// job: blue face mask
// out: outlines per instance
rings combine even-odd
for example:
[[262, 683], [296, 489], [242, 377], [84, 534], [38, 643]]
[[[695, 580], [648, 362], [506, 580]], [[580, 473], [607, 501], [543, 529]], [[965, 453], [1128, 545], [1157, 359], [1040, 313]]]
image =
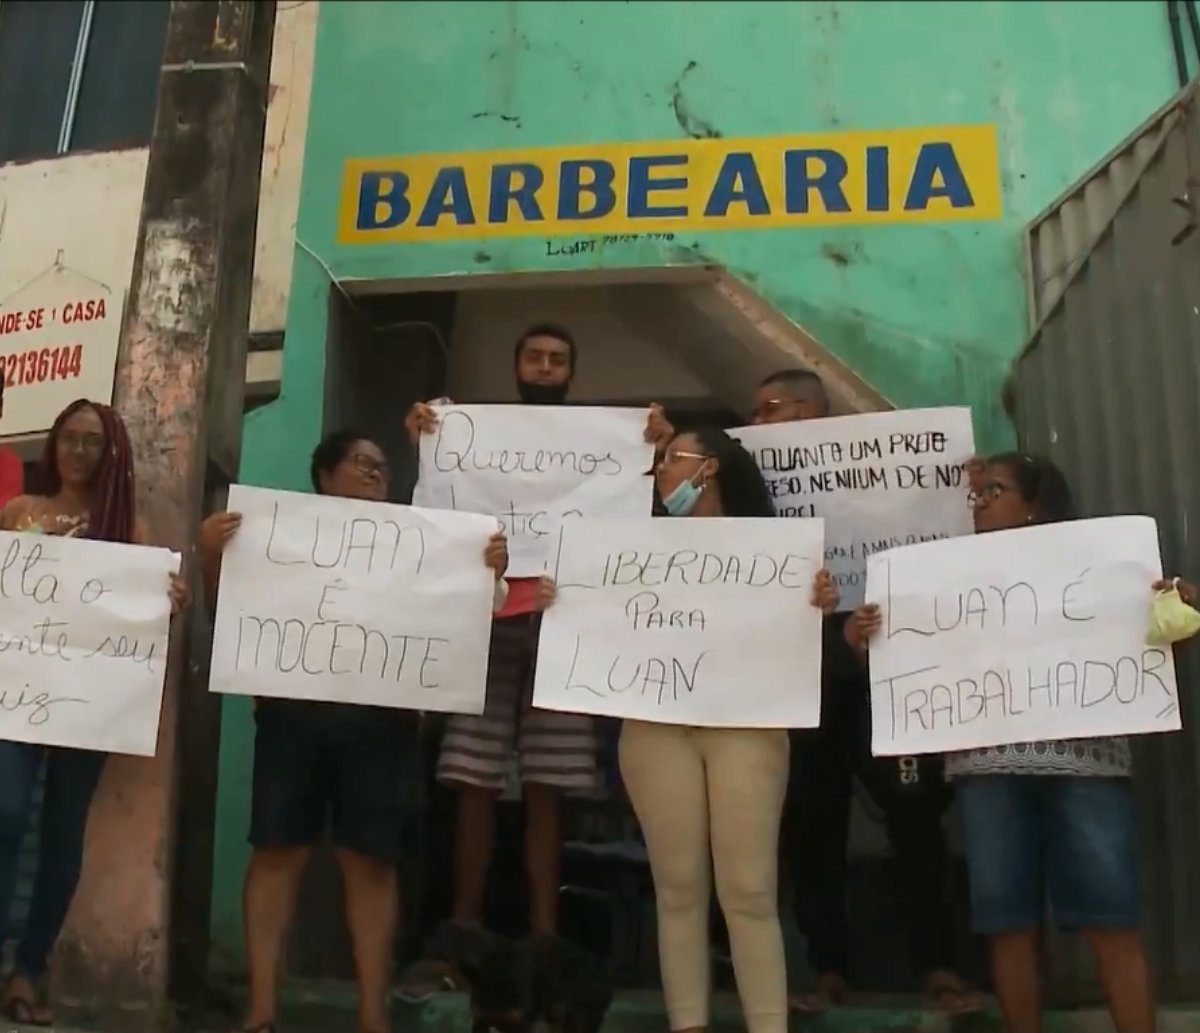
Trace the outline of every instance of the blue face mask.
[[671, 493], [662, 500], [664, 508], [671, 517], [681, 517], [689, 515], [695, 507], [703, 490], [690, 480], [684, 480]]

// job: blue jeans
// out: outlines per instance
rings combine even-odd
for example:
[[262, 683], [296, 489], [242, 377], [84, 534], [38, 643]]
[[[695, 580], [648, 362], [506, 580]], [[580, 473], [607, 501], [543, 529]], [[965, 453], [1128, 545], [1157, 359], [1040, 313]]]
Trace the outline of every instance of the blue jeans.
[[984, 935], [1023, 931], [1040, 926], [1047, 893], [1055, 921], [1064, 929], [1130, 930], [1138, 927], [1139, 893], [1134, 795], [1130, 779], [1073, 776], [996, 774], [961, 777], [954, 782], [961, 809], [970, 885], [973, 930]]
[[26, 925], [16, 953], [16, 971], [38, 982], [45, 974], [49, 957], [77, 887], [81, 869], [84, 835], [89, 807], [107, 754], [5, 741], [0, 741], [0, 914], [8, 921], [17, 875], [19, 852], [32, 818], [32, 798], [44, 757], [46, 770], [36, 876]]

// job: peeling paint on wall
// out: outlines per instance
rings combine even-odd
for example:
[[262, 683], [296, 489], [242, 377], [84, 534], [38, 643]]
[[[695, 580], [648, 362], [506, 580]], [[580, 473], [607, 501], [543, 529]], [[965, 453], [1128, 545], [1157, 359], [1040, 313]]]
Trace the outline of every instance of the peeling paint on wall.
[[193, 248], [186, 239], [191, 236], [190, 228], [174, 222], [151, 222], [145, 226], [146, 244], [141, 286], [142, 297], [147, 301], [146, 317], [150, 323], [183, 334], [196, 334], [201, 329], [194, 319], [195, 307], [192, 303], [197, 284], [211, 280], [211, 249]]

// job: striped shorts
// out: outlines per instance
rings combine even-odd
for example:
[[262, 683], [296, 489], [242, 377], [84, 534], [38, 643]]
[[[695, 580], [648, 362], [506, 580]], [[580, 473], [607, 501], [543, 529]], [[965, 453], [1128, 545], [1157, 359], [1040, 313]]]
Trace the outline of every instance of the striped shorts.
[[592, 794], [598, 789], [597, 738], [591, 716], [536, 709], [531, 706], [540, 614], [527, 614], [493, 621], [484, 714], [449, 716], [438, 763], [438, 780], [502, 791], [515, 764], [522, 782], [551, 786], [567, 791]]

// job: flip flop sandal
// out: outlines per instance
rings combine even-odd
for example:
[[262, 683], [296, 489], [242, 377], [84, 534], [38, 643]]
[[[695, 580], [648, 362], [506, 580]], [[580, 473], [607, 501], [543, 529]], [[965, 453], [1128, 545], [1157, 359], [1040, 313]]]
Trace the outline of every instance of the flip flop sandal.
[[49, 1028], [55, 1023], [52, 1017], [39, 1016], [32, 1002], [26, 997], [18, 995], [11, 997], [5, 1001], [0, 1011], [7, 1020], [19, 1026], [28, 1026], [40, 1028]]

